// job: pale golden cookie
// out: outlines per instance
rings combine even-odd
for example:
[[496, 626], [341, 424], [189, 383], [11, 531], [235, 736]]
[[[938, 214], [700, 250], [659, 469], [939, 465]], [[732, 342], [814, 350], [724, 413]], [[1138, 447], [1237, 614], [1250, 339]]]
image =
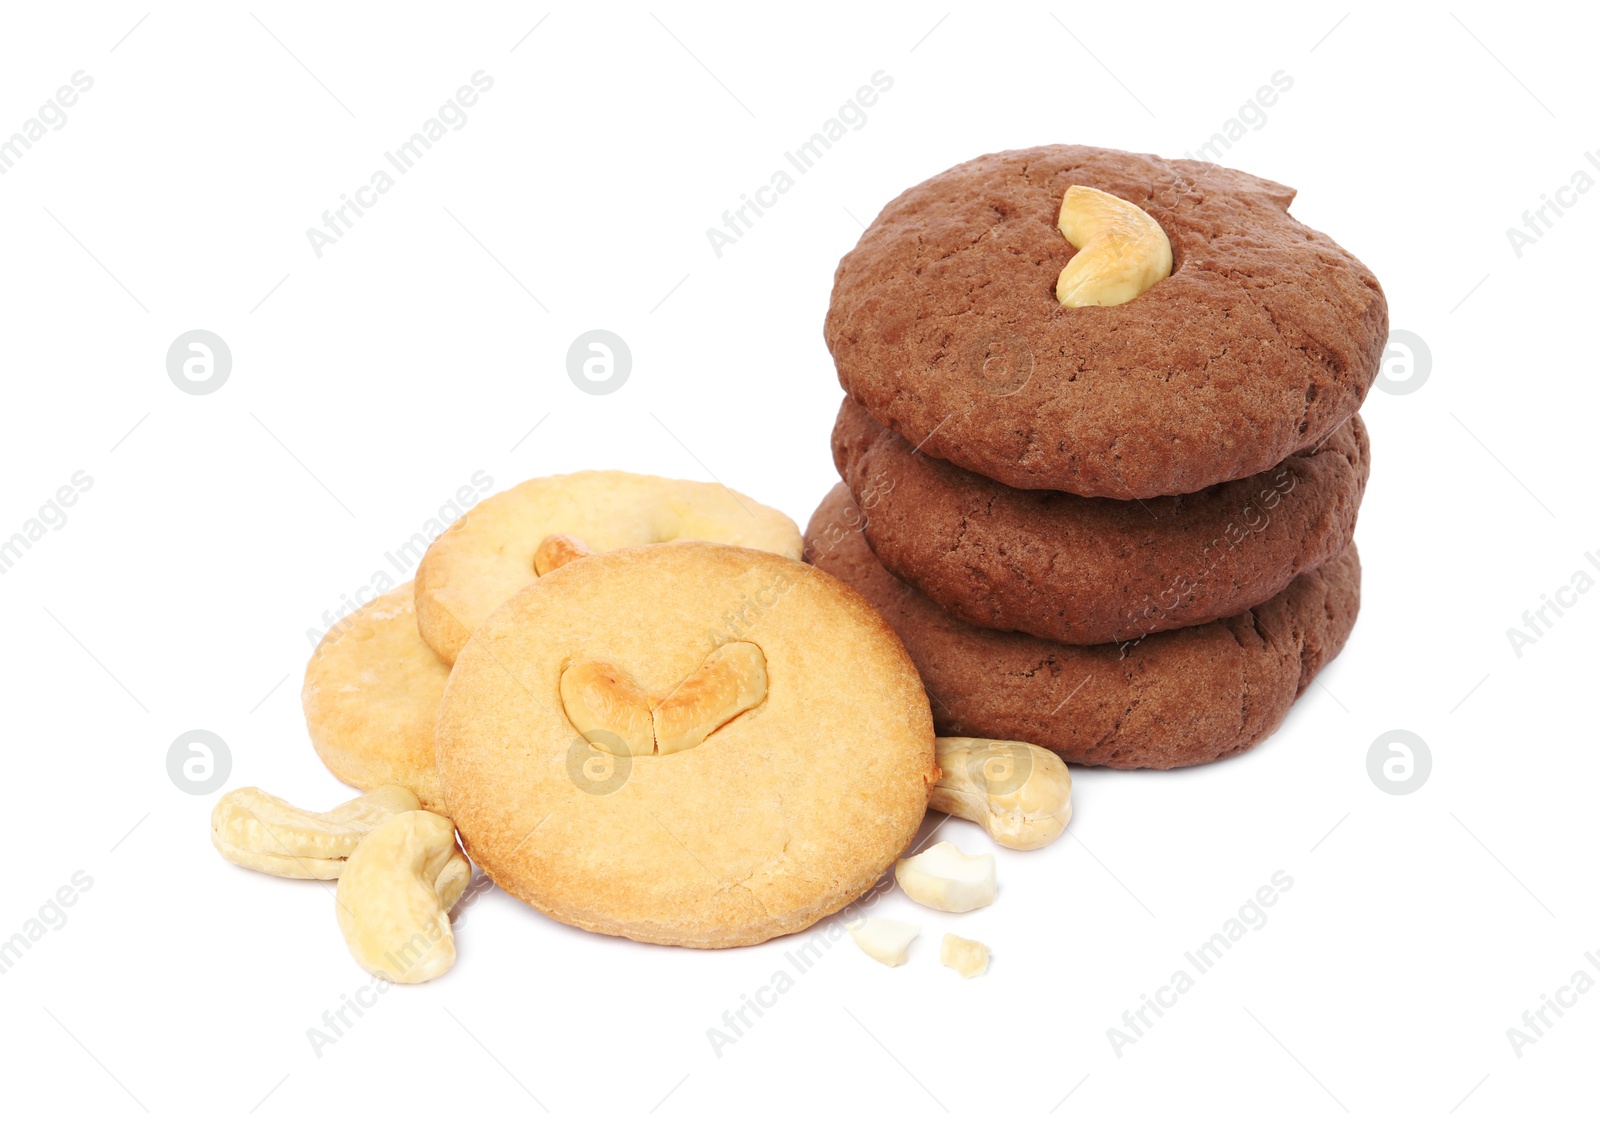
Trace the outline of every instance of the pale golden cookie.
[[364, 605], [334, 627], [315, 649], [306, 670], [301, 698], [312, 743], [334, 776], [365, 790], [384, 784], [398, 784], [413, 792], [429, 812], [448, 813], [434, 758], [434, 720], [450, 670], [422, 640], [415, 626], [413, 583], [407, 582]]
[[701, 540], [753, 548], [799, 559], [803, 546], [797, 526], [789, 517], [718, 484], [684, 481], [613, 471], [589, 471], [534, 479], [483, 500], [434, 541], [421, 561], [416, 580], [416, 609], [420, 634], [443, 660], [453, 663], [469, 636], [488, 614], [537, 577], [533, 557], [546, 536], [572, 536], [594, 552], [678, 540]]
[[[644, 941], [704, 948], [746, 945], [803, 929], [863, 894], [907, 846], [920, 825], [936, 773], [930, 707], [915, 668], [893, 632], [856, 592], [821, 571], [776, 555], [706, 542], [631, 548], [577, 560], [527, 586], [483, 622], [458, 658], [439, 713], [437, 744], [441, 774], [466, 851], [499, 885], [561, 922]], [[637, 730], [628, 741], [591, 728], [586, 742], [568, 712], [585, 717], [616, 716]], [[697, 744], [675, 751], [707, 717], [732, 717]]]

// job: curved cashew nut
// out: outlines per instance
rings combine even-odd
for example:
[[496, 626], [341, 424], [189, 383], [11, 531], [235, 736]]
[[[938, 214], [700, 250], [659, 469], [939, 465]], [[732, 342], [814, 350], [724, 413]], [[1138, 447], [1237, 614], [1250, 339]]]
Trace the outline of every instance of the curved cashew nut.
[[943, 736], [934, 741], [940, 775], [929, 801], [929, 808], [980, 824], [998, 844], [1020, 850], [1037, 849], [1062, 835], [1071, 816], [1071, 777], [1067, 766], [1055, 753], [1031, 743]]
[[382, 785], [323, 814], [306, 811], [255, 787], [239, 788], [224, 795], [212, 810], [212, 842], [220, 854], [231, 862], [263, 873], [302, 879], [338, 879], [349, 855], [372, 829], [401, 813], [418, 810], [421, 804], [411, 791], [395, 785]]
[[339, 879], [336, 896], [340, 928], [355, 960], [369, 973], [396, 983], [419, 983], [439, 977], [455, 962], [455, 948], [448, 912], [460, 898], [471, 877], [471, 865], [457, 846], [452, 820], [420, 809], [394, 817], [366, 836], [351, 854]]
[[544, 538], [537, 547], [533, 559], [535, 574], [541, 577], [572, 561], [595, 554], [584, 541], [577, 537], [565, 534], [552, 534]]
[[654, 753], [654, 735], [650, 699], [629, 674], [613, 663], [599, 659], [585, 659], [570, 663], [562, 672], [559, 688], [563, 708], [569, 720], [581, 735], [597, 748], [616, 755], [643, 756]]
[[707, 657], [700, 667], [652, 709], [657, 754], [669, 754], [698, 746], [715, 730], [762, 702], [768, 690], [764, 652], [751, 642], [733, 642], [720, 647]]
[[716, 649], [694, 672], [663, 698], [652, 700], [623, 669], [604, 659], [584, 659], [567, 664], [560, 679], [560, 696], [567, 719], [595, 748], [617, 755], [641, 756], [671, 754], [698, 746], [714, 731], [764, 701], [768, 690], [764, 652], [752, 642], [732, 642]]
[[1056, 290], [1058, 300], [1063, 307], [1112, 306], [1128, 302], [1171, 274], [1173, 261], [1170, 243], [1163, 229], [1150, 215], [1131, 203], [1096, 189], [1074, 184], [1065, 194], [1057, 223], [1066, 238], [1078, 251], [1059, 275]]

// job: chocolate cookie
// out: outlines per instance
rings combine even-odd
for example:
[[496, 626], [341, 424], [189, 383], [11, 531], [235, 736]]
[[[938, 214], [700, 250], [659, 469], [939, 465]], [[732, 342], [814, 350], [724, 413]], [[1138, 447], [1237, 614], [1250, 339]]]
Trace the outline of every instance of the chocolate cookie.
[[846, 398], [833, 431], [834, 461], [866, 517], [864, 532], [874, 554], [889, 571], [914, 585], [947, 613], [971, 623], [1074, 644], [1119, 641], [1239, 614], [1285, 588], [1293, 578], [1336, 557], [1350, 542], [1369, 469], [1369, 443], [1358, 414], [1316, 446], [1291, 456], [1263, 473], [1184, 495], [1126, 501], [1045, 490], [1017, 490], [915, 451], [907, 440], [879, 425], [861, 406]]
[[1348, 638], [1359, 608], [1360, 565], [1354, 545], [1252, 610], [1230, 618], [1115, 644], [1072, 646], [974, 626], [944, 615], [932, 601], [882, 568], [860, 532], [861, 512], [842, 483], [825, 498], [807, 528], [807, 560], [860, 591], [898, 633], [922, 676], [930, 697], [937, 734], [1023, 740], [1051, 748], [1071, 764], [1168, 768], [1220, 760], [1255, 745], [1278, 727], [1293, 702]]
[[[1375, 277], [1346, 250], [1288, 215], [1293, 189], [1217, 165], [1079, 146], [1049, 146], [982, 156], [914, 187], [886, 206], [838, 268], [824, 333], [844, 388], [879, 421], [930, 454], [1010, 485], [1124, 499], [1181, 494], [1265, 471], [1293, 453], [1320, 442], [1358, 408], [1375, 376], [1388, 332], [1387, 303]], [[1055, 224], [1064, 195], [1073, 184], [1099, 189], [1136, 205], [1158, 221], [1172, 245], [1172, 274], [1124, 305], [1063, 308], [1054, 291], [1059, 273], [1075, 252]]]

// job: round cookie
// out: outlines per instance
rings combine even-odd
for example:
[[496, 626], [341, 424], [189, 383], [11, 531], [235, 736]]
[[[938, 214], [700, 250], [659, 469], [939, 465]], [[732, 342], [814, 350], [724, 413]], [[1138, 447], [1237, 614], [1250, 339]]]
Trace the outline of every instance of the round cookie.
[[[1376, 279], [1353, 255], [1288, 215], [1293, 189], [1218, 165], [1079, 146], [1047, 146], [984, 156], [941, 173], [890, 202], [839, 265], [824, 331], [842, 386], [878, 420], [928, 453], [1009, 485], [1123, 499], [1181, 494], [1261, 472], [1326, 437], [1359, 407], [1377, 371], [1388, 332], [1387, 304]], [[1053, 291], [1059, 273], [1075, 252], [1056, 225], [1064, 194], [1074, 184], [1098, 189], [1137, 205], [1158, 222], [1172, 243], [1173, 273], [1130, 301], [1107, 307], [1062, 308]]]
[[[898, 638], [859, 595], [827, 574], [778, 555], [705, 542], [627, 548], [575, 561], [527, 586], [484, 621], [457, 659], [439, 714], [436, 745], [450, 807], [468, 853], [499, 885], [560, 922], [643, 941], [706, 948], [748, 945], [802, 929], [861, 896], [904, 850], [920, 825], [936, 773], [930, 710], [917, 673]], [[758, 650], [764, 661], [764, 696], [693, 745], [667, 754], [613, 754], [651, 745], [648, 737], [627, 744], [604, 728], [570, 720], [569, 677], [597, 660], [612, 663], [612, 686], [631, 678], [665, 716], [711, 655]], [[668, 721], [654, 717], [655, 746], [663, 748]], [[689, 709], [701, 719], [717, 710]]]
[[416, 608], [420, 634], [442, 659], [452, 664], [477, 625], [500, 604], [536, 578], [533, 554], [547, 535], [575, 536], [595, 552], [674, 540], [704, 540], [759, 549], [800, 559], [799, 529], [789, 517], [719, 484], [685, 481], [614, 471], [586, 471], [529, 480], [480, 502], [433, 542], [419, 565], [416, 580]]
[[306, 667], [302, 703], [312, 744], [334, 776], [365, 791], [386, 783], [402, 786], [414, 793], [427, 811], [448, 815], [434, 755], [435, 718], [450, 670], [421, 639], [415, 624], [413, 583], [407, 582], [370, 601], [337, 624], [319, 643]]
[[845, 399], [833, 433], [834, 462], [868, 518], [863, 529], [873, 553], [890, 572], [914, 585], [947, 613], [972, 623], [1073, 644], [1096, 644], [1198, 624], [1241, 613], [1285, 588], [1293, 578], [1336, 557], [1351, 541], [1369, 469], [1369, 442], [1360, 415], [1353, 416], [1316, 447], [1291, 456], [1268, 471], [1191, 494], [1132, 501], [1082, 497], [1057, 491], [1014, 489], [913, 450], [905, 439], [881, 426], [853, 400]]
[[970, 625], [945, 615], [921, 593], [891, 575], [876, 560], [860, 532], [861, 512], [842, 483], [823, 500], [807, 531], [808, 559], [864, 594], [899, 634], [923, 676], [939, 735], [1023, 740], [1053, 749], [1069, 763], [1122, 768], [1172, 768], [1219, 760], [1254, 746], [1278, 727], [1293, 702], [1348, 638], [1359, 608], [1360, 564], [1353, 544], [1331, 562], [1296, 578], [1287, 589], [1248, 612], [1230, 618], [1116, 644], [1071, 646]]

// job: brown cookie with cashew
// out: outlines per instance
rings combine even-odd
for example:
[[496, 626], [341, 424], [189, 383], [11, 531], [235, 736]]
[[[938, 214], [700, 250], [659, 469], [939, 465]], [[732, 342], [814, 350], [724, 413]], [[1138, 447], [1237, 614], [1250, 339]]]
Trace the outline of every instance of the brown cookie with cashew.
[[[1126, 499], [1184, 494], [1262, 472], [1326, 438], [1358, 409], [1376, 374], [1389, 328], [1386, 300], [1373, 274], [1340, 245], [1289, 216], [1294, 189], [1214, 164], [1059, 144], [987, 155], [940, 173], [889, 203], [838, 267], [824, 333], [843, 386], [875, 419], [927, 453], [1017, 488]], [[1152, 264], [1148, 289], [1110, 287], [1084, 307], [1065, 307], [1056, 292], [1063, 271], [1081, 255], [1114, 256], [1127, 241], [1068, 243], [1062, 205], [1073, 187], [1099, 190], [1154, 219], [1170, 248], [1170, 276]]]
[[415, 586], [416, 621], [423, 639], [444, 662], [452, 663], [478, 624], [498, 606], [544, 573], [580, 556], [649, 543], [704, 540], [753, 548], [799, 558], [801, 548], [798, 528], [788, 516], [717, 483], [693, 482], [615, 471], [584, 471], [529, 480], [481, 501], [430, 544], [418, 568]]
[[523, 589], [485, 619], [458, 656], [440, 708], [435, 744], [449, 805], [468, 853], [499, 885], [561, 922], [648, 942], [707, 948], [741, 946], [803, 929], [864, 893], [910, 843], [924, 815], [937, 772], [930, 710], [916, 669], [893, 631], [858, 593], [825, 573], [775, 554], [706, 542], [627, 548], [576, 560]]
[[1359, 610], [1360, 564], [1354, 545], [1251, 610], [1229, 618], [1118, 643], [1079, 647], [975, 626], [946, 615], [922, 593], [890, 574], [877, 560], [860, 530], [862, 513], [842, 483], [825, 498], [807, 529], [807, 559], [860, 592], [898, 633], [924, 678], [939, 735], [1027, 741], [1052, 749], [1069, 763], [1122, 768], [1172, 768], [1215, 761], [1241, 752], [1261, 742], [1280, 725], [1292, 704], [1347, 641]]
[[1083, 497], [1058, 491], [1014, 489], [914, 450], [909, 442], [878, 424], [864, 408], [846, 398], [833, 431], [834, 462], [867, 516], [863, 532], [875, 556], [889, 571], [917, 587], [947, 613], [971, 623], [1079, 645], [1121, 640], [1237, 615], [1284, 589], [1292, 579], [1331, 560], [1350, 543], [1368, 475], [1370, 452], [1366, 429], [1357, 414], [1320, 443], [1259, 474], [1185, 495], [1128, 501]]

